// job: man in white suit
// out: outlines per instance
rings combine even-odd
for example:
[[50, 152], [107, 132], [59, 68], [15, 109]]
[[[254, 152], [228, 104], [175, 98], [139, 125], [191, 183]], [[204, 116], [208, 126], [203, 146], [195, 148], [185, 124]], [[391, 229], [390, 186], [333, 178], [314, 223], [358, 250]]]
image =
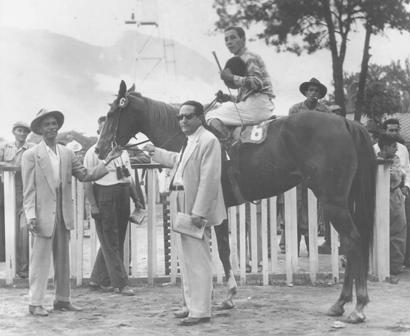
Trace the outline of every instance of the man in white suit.
[[183, 103], [177, 116], [181, 129], [187, 137], [187, 143], [180, 153], [171, 152], [149, 145], [143, 149], [148, 151], [153, 160], [173, 169], [170, 189], [176, 191], [183, 191], [183, 197], [177, 197], [183, 201], [180, 208], [187, 214], [191, 215], [193, 225], [200, 227], [204, 219], [208, 221], [202, 240], [181, 233], [183, 290], [185, 302], [185, 308], [174, 315], [180, 318], [184, 318], [179, 325], [188, 326], [210, 321], [211, 311], [212, 277], [212, 261], [209, 247], [210, 231], [210, 226], [221, 224], [226, 217], [226, 211], [222, 193], [221, 178], [221, 150], [220, 145], [216, 137], [202, 126], [204, 118], [203, 106], [199, 103], [194, 101], [188, 101]]
[[57, 134], [64, 121], [64, 115], [60, 112], [41, 109], [31, 124], [31, 131], [42, 136], [42, 141], [37, 145], [24, 152], [22, 159], [23, 205], [28, 224], [28, 229], [34, 234], [34, 239], [29, 271], [29, 312], [36, 316], [47, 316], [48, 312], [43, 306], [52, 255], [54, 260], [54, 275], [55, 291], [54, 310], [77, 311], [82, 309], [70, 304], [69, 231], [74, 228], [73, 217], [73, 207], [71, 187], [72, 175], [83, 181], [97, 180], [109, 172], [104, 165], [120, 155], [121, 151], [114, 150], [107, 156], [106, 160], [90, 171], [84, 168], [73, 151], [57, 143]]

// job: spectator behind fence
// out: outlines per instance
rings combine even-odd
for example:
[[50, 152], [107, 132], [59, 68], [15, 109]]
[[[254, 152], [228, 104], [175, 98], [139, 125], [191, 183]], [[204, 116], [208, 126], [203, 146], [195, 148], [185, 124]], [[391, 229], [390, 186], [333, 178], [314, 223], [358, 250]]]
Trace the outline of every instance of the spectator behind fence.
[[[24, 278], [28, 278], [29, 260], [29, 237], [27, 227], [27, 223], [23, 208], [23, 188], [21, 172], [16, 172], [15, 177], [16, 207], [16, 272], [19, 277]], [[4, 143], [0, 148], [0, 162], [4, 162], [11, 165], [21, 167], [22, 156], [25, 151], [34, 145], [30, 143], [26, 142], [27, 137], [30, 132], [30, 128], [27, 123], [19, 121], [14, 124], [12, 128], [12, 132], [15, 138], [13, 142]]]
[[[128, 271], [125, 269], [123, 261], [124, 242], [130, 215], [130, 195], [135, 203], [136, 210], [142, 210], [142, 205], [137, 194], [135, 184], [130, 173], [131, 169], [130, 160], [127, 151], [123, 151], [120, 157], [114, 160], [105, 167], [108, 169], [108, 174], [92, 183], [86, 183], [86, 195], [91, 207], [91, 214], [95, 221], [95, 225], [100, 244], [100, 248], [97, 255], [91, 275], [89, 286], [93, 289], [100, 289], [106, 291], [111, 290], [119, 294], [131, 296], [135, 294], [134, 290], [128, 286]], [[95, 151], [95, 145], [88, 149], [84, 159], [84, 165], [88, 168], [92, 168], [97, 166], [102, 163]], [[98, 128], [97, 133], [100, 133], [106, 120], [105, 116], [98, 118]]]
[[192, 225], [200, 227], [205, 219], [207, 222], [202, 239], [197, 239], [185, 234], [180, 235], [182, 254], [179, 255], [182, 274], [184, 301], [184, 308], [174, 315], [178, 318], [185, 318], [179, 325], [188, 326], [209, 321], [211, 316], [212, 272], [212, 261], [209, 244], [211, 232], [211, 226], [221, 224], [226, 218], [226, 211], [222, 193], [221, 178], [221, 147], [216, 137], [202, 126], [204, 109], [200, 103], [193, 101], [188, 101], [182, 104], [177, 117], [182, 131], [187, 137], [187, 143], [183, 148], [180, 154], [155, 147], [151, 145], [147, 145], [143, 148], [148, 151], [154, 161], [158, 162], [174, 169], [170, 187], [171, 190], [178, 192], [178, 203], [179, 211], [191, 215]]
[[392, 165], [390, 169], [390, 272], [392, 275], [396, 275], [402, 272], [405, 253], [407, 228], [405, 215], [404, 196], [401, 187], [403, 186], [405, 178], [405, 174], [401, 167], [399, 157], [395, 154], [397, 151], [397, 135], [385, 134], [379, 135], [378, 146], [380, 150], [377, 154], [377, 158], [392, 160]]
[[29, 271], [29, 312], [36, 316], [47, 316], [48, 312], [43, 306], [48, 280], [52, 257], [54, 262], [54, 281], [55, 289], [54, 310], [69, 311], [75, 311], [82, 310], [70, 303], [70, 271], [69, 246], [70, 230], [74, 229], [73, 206], [71, 183], [72, 175], [82, 181], [89, 181], [98, 179], [108, 173], [105, 165], [122, 153], [118, 150], [114, 150], [109, 153], [105, 161], [90, 171], [86, 169], [71, 150], [57, 143], [57, 134], [64, 121], [64, 115], [59, 111], [49, 111], [43, 108], [37, 114], [30, 127], [33, 132], [43, 137], [41, 142], [24, 152], [22, 159], [22, 172], [24, 201], [23, 202], [29, 230], [34, 234], [33, 245]]
[[[401, 191], [405, 197], [405, 210], [407, 227], [406, 248], [404, 263], [405, 266], [410, 267], [410, 168], [409, 153], [407, 147], [401, 143], [397, 141], [397, 150], [396, 154], [399, 158], [401, 167], [405, 174], [405, 179], [404, 183], [401, 187]], [[384, 121], [382, 125], [382, 132], [396, 136], [399, 138], [399, 141], [404, 142], [400, 135], [400, 124], [399, 119], [391, 118]], [[376, 143], [374, 147], [376, 153], [381, 150]]]
[[[330, 113], [330, 110], [322, 103], [318, 101], [327, 94], [327, 88], [315, 78], [311, 78], [310, 81], [304, 82], [299, 86], [299, 90], [306, 98], [303, 102], [293, 105], [289, 110], [289, 114], [290, 116], [294, 114], [310, 112], [321, 112]], [[300, 248], [300, 242], [303, 234], [308, 251], [309, 250], [308, 227], [308, 189], [306, 183], [303, 182], [297, 186], [297, 216], [298, 252]], [[285, 252], [285, 229], [283, 232], [280, 243], [281, 251]], [[325, 244], [329, 244], [329, 251], [330, 249], [330, 240], [326, 239], [330, 237], [330, 230], [326, 230], [329, 232], [329, 237], [325, 237]]]

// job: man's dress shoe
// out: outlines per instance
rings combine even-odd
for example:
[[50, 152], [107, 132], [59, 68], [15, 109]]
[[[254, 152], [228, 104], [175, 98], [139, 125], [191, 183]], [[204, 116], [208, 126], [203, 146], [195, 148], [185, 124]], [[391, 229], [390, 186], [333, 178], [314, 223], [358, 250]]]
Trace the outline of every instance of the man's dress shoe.
[[71, 311], [75, 312], [82, 311], [82, 308], [73, 305], [69, 302], [57, 301], [55, 301], [53, 306], [54, 308], [54, 310], [65, 311]]
[[181, 309], [181, 310], [174, 312], [175, 319], [176, 318], [184, 318], [188, 317], [189, 313], [189, 311], [185, 309]]
[[122, 288], [114, 288], [114, 293], [120, 294], [126, 296], [134, 296], [136, 294], [134, 290], [130, 287], [127, 285]]
[[41, 306], [37, 306], [29, 305], [29, 310], [30, 314], [34, 315], [35, 316], [48, 316], [48, 312], [45, 308]]
[[178, 324], [181, 326], [190, 326], [202, 323], [210, 322], [210, 317], [197, 318], [193, 317], [188, 317], [184, 319]]

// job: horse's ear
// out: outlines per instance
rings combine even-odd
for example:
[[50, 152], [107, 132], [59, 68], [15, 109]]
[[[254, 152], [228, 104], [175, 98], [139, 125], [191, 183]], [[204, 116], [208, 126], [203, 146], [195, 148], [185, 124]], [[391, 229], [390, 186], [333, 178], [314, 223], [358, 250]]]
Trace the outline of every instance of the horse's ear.
[[131, 87], [127, 90], [127, 93], [134, 92], [135, 92], [135, 83], [133, 83]]
[[116, 97], [120, 98], [125, 97], [127, 91], [126, 84], [124, 80], [121, 80], [120, 86], [118, 94], [118, 96]]

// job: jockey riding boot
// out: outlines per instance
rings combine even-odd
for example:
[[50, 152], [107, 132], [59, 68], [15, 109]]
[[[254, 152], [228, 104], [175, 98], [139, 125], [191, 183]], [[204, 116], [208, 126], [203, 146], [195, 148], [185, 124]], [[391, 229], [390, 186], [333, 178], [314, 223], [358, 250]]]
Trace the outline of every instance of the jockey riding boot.
[[208, 120], [208, 124], [211, 132], [215, 134], [220, 141], [223, 148], [227, 151], [229, 150], [232, 144], [231, 134], [228, 128], [224, 125], [220, 119], [215, 118]]

